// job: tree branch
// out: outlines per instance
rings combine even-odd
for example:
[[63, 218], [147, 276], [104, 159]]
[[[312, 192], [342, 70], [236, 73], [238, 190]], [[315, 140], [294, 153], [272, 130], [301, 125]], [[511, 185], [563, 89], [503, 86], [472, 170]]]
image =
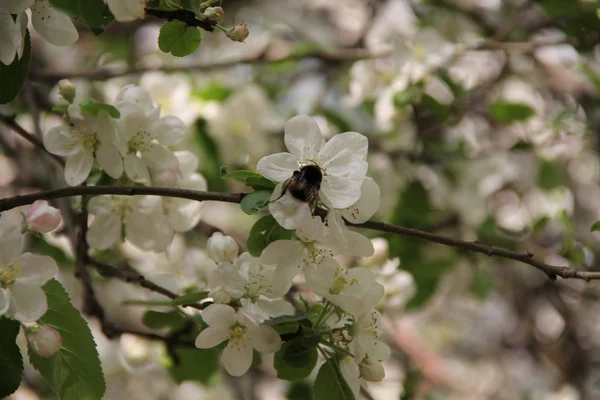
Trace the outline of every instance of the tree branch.
[[204, 30], [211, 32], [213, 31], [218, 22], [214, 20], [204, 19], [203, 20], [197, 19], [195, 13], [192, 11], [183, 9], [177, 10], [163, 10], [147, 8], [145, 10], [147, 15], [151, 15], [159, 18], [169, 20], [167, 21], [177, 20], [183, 22], [188, 26], [193, 27], [198, 27]]
[[0, 121], [10, 128], [16, 133], [36, 147], [42, 150], [46, 154], [57, 162], [64, 167], [65, 163], [63, 159], [58, 156], [48, 152], [43, 143], [41, 139], [27, 131], [16, 122], [16, 115], [6, 115], [0, 114]]
[[[397, 234], [420, 239], [472, 252], [514, 260], [530, 265], [545, 273], [552, 280], [556, 280], [558, 276], [565, 279], [574, 278], [589, 281], [594, 279], [600, 279], [600, 271], [583, 271], [570, 267], [549, 265], [538, 259], [530, 252], [518, 252], [474, 242], [465, 241], [424, 231], [399, 226], [376, 221], [368, 221], [362, 224], [346, 223], [350, 226]], [[232, 203], [239, 203], [245, 197], [243, 193], [236, 194], [216, 192], [207, 192], [174, 188], [135, 186], [80, 186], [57, 189], [1, 199], [0, 200], [0, 212], [31, 203], [39, 199], [47, 200], [82, 195], [154, 195], [189, 199], [199, 201], [220, 201]]]

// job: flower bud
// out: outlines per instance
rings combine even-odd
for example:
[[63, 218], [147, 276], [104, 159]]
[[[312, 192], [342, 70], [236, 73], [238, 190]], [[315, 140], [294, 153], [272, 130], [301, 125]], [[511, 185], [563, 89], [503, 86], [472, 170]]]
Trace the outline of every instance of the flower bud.
[[214, 261], [219, 262], [233, 262], [236, 257], [238, 253], [238, 246], [234, 239], [229, 236], [225, 236], [219, 232], [215, 232], [209, 239], [207, 243], [207, 250], [209, 255]]
[[58, 82], [58, 84], [59, 92], [64, 99], [71, 103], [74, 101], [76, 93], [76, 87], [67, 79], [63, 79]]
[[220, 7], [209, 7], [204, 11], [203, 16], [206, 18], [210, 20], [215, 21], [218, 23], [222, 22], [224, 18], [224, 10]]
[[249, 32], [247, 26], [243, 24], [241, 24], [236, 27], [228, 29], [225, 32], [226, 36], [233, 41], [242, 42], [249, 36]]
[[385, 376], [385, 372], [383, 367], [381, 363], [376, 361], [372, 361], [368, 359], [364, 359], [361, 363], [359, 367], [360, 372], [362, 377], [367, 381], [374, 382], [378, 382], [382, 381]]
[[58, 227], [62, 218], [59, 210], [51, 206], [44, 200], [36, 200], [29, 208], [25, 217], [25, 222], [29, 230], [42, 233], [50, 232]]
[[33, 326], [26, 329], [26, 335], [31, 349], [41, 356], [47, 358], [59, 351], [62, 346], [62, 338], [59, 332], [47, 325], [41, 325], [37, 326]]

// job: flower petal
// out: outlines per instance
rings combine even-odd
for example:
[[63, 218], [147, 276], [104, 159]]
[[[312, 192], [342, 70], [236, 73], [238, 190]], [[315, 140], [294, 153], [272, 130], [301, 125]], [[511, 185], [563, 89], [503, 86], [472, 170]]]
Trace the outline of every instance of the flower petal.
[[29, 8], [34, 4], [35, 0], [2, 0], [2, 4], [0, 5], [0, 9], [7, 11], [8, 13], [15, 14], [26, 11]]
[[91, 198], [87, 204], [88, 211], [92, 214], [100, 214], [104, 215], [109, 214], [114, 212], [115, 203], [111, 196], [105, 195], [97, 196]]
[[219, 327], [207, 327], [198, 335], [195, 341], [195, 345], [197, 348], [206, 349], [214, 347], [226, 340], [229, 334], [229, 330], [227, 328]]
[[116, 244], [121, 238], [122, 221], [119, 215], [115, 213], [111, 213], [107, 214], [102, 214], [96, 215], [94, 220], [90, 226], [86, 235], [87, 242], [93, 249], [104, 250], [109, 248]]
[[187, 129], [186, 125], [178, 117], [172, 116], [168, 116], [159, 119], [153, 122], [149, 125], [148, 129], [152, 136], [157, 139], [159, 143], [166, 146], [170, 146], [178, 144], [185, 136]]
[[17, 281], [11, 288], [10, 304], [8, 312], [11, 317], [22, 322], [32, 322], [36, 321], [44, 315], [47, 310], [47, 302], [46, 295], [42, 289], [39, 286], [20, 282]]
[[300, 241], [296, 240], [277, 240], [270, 243], [263, 251], [260, 257], [260, 263], [268, 265], [284, 263], [286, 264], [295, 262], [300, 263], [302, 259], [303, 255], [302, 251], [303, 247]]
[[118, 131], [116, 121], [109, 115], [107, 111], [101, 110], [96, 117], [92, 120], [93, 130], [97, 135], [98, 139], [102, 142], [109, 143], [113, 143], [117, 141], [118, 137]]
[[284, 139], [286, 146], [290, 153], [302, 161], [309, 160], [314, 160], [325, 143], [319, 127], [315, 120], [306, 115], [297, 115], [289, 120], [285, 125], [285, 132]]
[[235, 310], [231, 307], [227, 305], [219, 304], [212, 304], [205, 309], [202, 313], [202, 318], [206, 324], [212, 327], [222, 327], [220, 328], [228, 327], [235, 322], [236, 318], [236, 314]]
[[225, 368], [230, 375], [235, 376], [240, 376], [246, 373], [250, 367], [252, 362], [253, 356], [252, 346], [248, 342], [247, 340], [235, 340], [237, 341], [230, 340], [223, 352], [221, 359]]
[[[321, 182], [320, 198], [328, 207], [337, 209], [349, 207], [357, 202], [360, 198], [360, 188], [364, 179], [364, 174], [362, 180], [355, 180], [344, 177], [329, 175], [324, 177], [322, 184]], [[364, 170], [366, 174], [367, 163], [364, 161]]]
[[318, 162], [321, 167], [326, 170], [327, 174], [343, 176], [348, 174], [349, 169], [355, 168], [366, 160], [368, 148], [368, 140], [366, 136], [356, 132], [347, 132], [333, 136], [324, 146], [318, 154]]
[[48, 256], [36, 255], [29, 253], [25, 253], [18, 257], [20, 261], [21, 273], [17, 281], [21, 283], [31, 284], [41, 286], [54, 277], [58, 272], [58, 267], [54, 259]]
[[128, 177], [134, 181], [147, 185], [150, 183], [150, 176], [148, 170], [145, 163], [134, 154], [128, 154], [124, 156], [124, 169]]
[[[0, 216], [0, 264], [9, 264], [20, 255], [23, 247], [23, 236], [20, 231], [20, 223], [17, 227], [13, 227], [9, 222], [11, 221], [4, 222], [9, 218], [9, 212], [3, 212]], [[15, 214], [12, 216], [16, 216], [16, 212]]]
[[18, 22], [14, 21], [10, 13], [0, 10], [0, 61], [5, 65], [10, 65], [13, 61], [22, 43], [22, 39]]
[[57, 46], [67, 46], [78, 40], [78, 32], [70, 18], [64, 14], [54, 9], [49, 1], [36, 1], [31, 8], [32, 18], [32, 24], [41, 37], [48, 42]]
[[86, 180], [92, 168], [94, 160], [93, 153], [90, 151], [84, 151], [68, 156], [65, 165], [64, 175], [66, 183], [70, 186], [77, 186]]
[[81, 147], [74, 140], [72, 133], [73, 127], [62, 125], [50, 129], [43, 137], [43, 142], [45, 147], [50, 153], [61, 156], [68, 156], [73, 155], [81, 151]]
[[124, 169], [123, 164], [123, 160], [120, 154], [114, 144], [110, 143], [101, 142], [98, 147], [96, 151], [96, 159], [105, 172], [111, 177], [117, 179], [121, 177], [123, 173]]
[[252, 344], [255, 349], [261, 353], [275, 353], [280, 349], [281, 345], [281, 339], [278, 333], [271, 326], [265, 325], [261, 325], [256, 328], [251, 330], [251, 338]]
[[145, 9], [146, 5], [146, 0], [106, 0], [107, 3], [116, 20], [121, 22], [134, 20], [135, 19], [144, 17], [146, 13]]
[[380, 202], [380, 189], [376, 182], [371, 177], [366, 177], [362, 184], [360, 198], [357, 203], [347, 208], [340, 210], [345, 219], [350, 222], [358, 224], [368, 221], [378, 210]]
[[161, 145], [153, 143], [150, 147], [148, 151], [144, 151], [141, 155], [144, 162], [148, 167], [154, 169], [159, 170], [163, 170], [175, 168], [178, 168], [178, 162], [175, 156], [172, 151]]
[[269, 206], [269, 211], [278, 223], [285, 229], [294, 229], [302, 227], [305, 222], [306, 221], [312, 218], [311, 212], [308, 203], [295, 199], [289, 192], [281, 196], [282, 186], [284, 184], [279, 183], [276, 187], [273, 192]]
[[257, 172], [272, 180], [279, 182], [285, 181], [292, 176], [293, 172], [299, 168], [298, 159], [293, 155], [289, 153], [278, 153], [266, 156], [259, 160], [256, 167]]
[[10, 292], [7, 290], [0, 288], [0, 316], [1, 316], [7, 312], [9, 308], [10, 302]]

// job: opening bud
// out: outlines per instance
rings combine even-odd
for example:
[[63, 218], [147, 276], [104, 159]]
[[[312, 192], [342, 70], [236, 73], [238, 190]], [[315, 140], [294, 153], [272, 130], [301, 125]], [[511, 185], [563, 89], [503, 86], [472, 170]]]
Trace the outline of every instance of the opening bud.
[[210, 20], [215, 21], [219, 23], [223, 21], [224, 17], [224, 10], [220, 7], [209, 7], [204, 11], [203, 16], [206, 18]]
[[233, 262], [236, 257], [238, 253], [238, 246], [234, 239], [229, 236], [225, 236], [219, 232], [215, 232], [209, 239], [207, 243], [207, 250], [209, 255], [214, 261], [218, 262]]
[[30, 348], [42, 357], [50, 357], [58, 351], [59, 351], [62, 346], [62, 338], [59, 332], [47, 325], [41, 325], [33, 324], [26, 328], [26, 335]]
[[76, 93], [76, 87], [67, 79], [63, 79], [58, 82], [58, 84], [59, 92], [64, 99], [71, 103], [74, 101]]
[[249, 36], [249, 32], [247, 27], [245, 24], [241, 24], [236, 27], [231, 28], [226, 30], [225, 33], [228, 38], [234, 41], [241, 42], [242, 42]]
[[25, 217], [25, 222], [29, 230], [42, 233], [50, 232], [58, 227], [62, 218], [59, 210], [49, 205], [47, 201], [43, 200], [36, 200], [29, 208]]

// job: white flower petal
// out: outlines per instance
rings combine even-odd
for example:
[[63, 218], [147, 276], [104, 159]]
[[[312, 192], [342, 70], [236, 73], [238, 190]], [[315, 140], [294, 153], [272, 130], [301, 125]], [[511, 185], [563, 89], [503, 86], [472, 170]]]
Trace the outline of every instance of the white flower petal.
[[284, 300], [280, 300], [276, 299], [274, 300], [266, 298], [260, 298], [256, 300], [257, 306], [267, 315], [270, 317], [276, 317], [284, 315], [295, 315], [295, 310], [294, 306], [290, 303]]
[[118, 137], [118, 133], [117, 124], [115, 120], [109, 115], [107, 111], [101, 110], [98, 114], [92, 121], [93, 128], [93, 132], [96, 132], [98, 139], [102, 142], [109, 143], [113, 143], [117, 141]]
[[49, 130], [43, 137], [43, 142], [45, 147], [50, 153], [61, 156], [68, 156], [73, 155], [81, 151], [80, 145], [75, 142], [72, 133], [73, 128], [65, 125], [60, 125]]
[[305, 222], [306, 221], [312, 218], [311, 212], [308, 203], [295, 199], [289, 192], [281, 196], [282, 186], [282, 182], [275, 187], [269, 206], [269, 211], [279, 224], [286, 229], [294, 229], [302, 227]]
[[315, 158], [325, 143], [318, 125], [313, 119], [306, 115], [297, 115], [289, 120], [285, 125], [285, 132], [284, 139], [286, 146], [291, 154], [295, 156], [300, 160], [310, 160]]
[[380, 189], [376, 182], [371, 177], [366, 177], [361, 187], [361, 193], [360, 198], [357, 203], [347, 208], [340, 210], [345, 219], [350, 222], [358, 224], [368, 221], [378, 210], [380, 202]]
[[18, 257], [20, 261], [21, 272], [17, 282], [22, 283], [31, 284], [41, 286], [54, 277], [58, 272], [58, 267], [54, 259], [48, 256], [36, 255], [29, 253], [25, 253]]
[[329, 294], [329, 290], [333, 285], [337, 276], [342, 269], [341, 267], [335, 259], [327, 257], [315, 268], [307, 268], [304, 274], [307, 284], [313, 292], [314, 291], [317, 295], [326, 296]]
[[77, 186], [86, 180], [92, 168], [94, 161], [93, 152], [84, 150], [76, 154], [71, 155], [67, 157], [65, 166], [64, 175], [66, 183], [70, 186]]
[[235, 376], [241, 376], [247, 372], [251, 365], [253, 357], [253, 352], [252, 347], [247, 340], [235, 340], [237, 341], [230, 340], [223, 352], [221, 359], [225, 368], [230, 375]]
[[178, 168], [178, 162], [175, 156], [172, 151], [161, 145], [157, 144], [152, 144], [149, 150], [142, 152], [142, 159], [146, 165], [150, 168], [158, 170], [163, 170], [167, 169]]
[[100, 250], [104, 250], [109, 248], [116, 244], [121, 238], [122, 221], [119, 215], [115, 213], [111, 213], [107, 214], [102, 214], [96, 215], [94, 221], [90, 226], [86, 235], [86, 239], [91, 248]]
[[198, 335], [195, 341], [195, 345], [197, 348], [206, 349], [214, 347], [218, 345], [228, 338], [229, 330], [226, 328], [218, 327], [207, 327]]
[[[21, 255], [23, 244], [23, 234], [22, 236], [19, 230], [18, 232], [0, 232], [0, 264], [10, 264], [13, 260]], [[5, 212], [0, 217], [0, 221], [4, 218]]]
[[260, 257], [260, 263], [268, 265], [284, 263], [286, 264], [295, 263], [299, 265], [303, 257], [303, 247], [300, 241], [296, 240], [277, 240], [270, 243], [263, 251]]
[[57, 46], [67, 46], [75, 42], [78, 38], [78, 32], [70, 18], [64, 14], [54, 9], [51, 5], [49, 1], [38, 1], [31, 7], [32, 19], [32, 24], [41, 37], [48, 42]]
[[271, 326], [265, 325], [261, 325], [257, 328], [251, 330], [251, 338], [252, 344], [255, 349], [261, 353], [275, 353], [280, 349], [281, 345], [281, 339], [278, 333]]
[[299, 168], [298, 158], [288, 153], [278, 153], [266, 156], [259, 160], [256, 168], [257, 172], [272, 180], [279, 182], [285, 181], [292, 176], [293, 172]]
[[167, 213], [167, 218], [171, 227], [177, 232], [186, 232], [192, 229], [197, 225], [201, 218], [201, 212], [203, 207], [203, 203], [195, 201], [187, 201], [170, 209]]
[[106, 0], [107, 3], [116, 20], [121, 22], [135, 20], [133, 19], [143, 18], [145, 15], [146, 0]]
[[134, 181], [147, 185], [150, 183], [150, 176], [146, 164], [134, 154], [128, 154], [124, 156], [124, 169], [128, 177]]
[[227, 305], [219, 304], [212, 304], [205, 309], [202, 313], [202, 317], [205, 323], [212, 327], [219, 327], [224, 328], [228, 327], [234, 323], [236, 319], [236, 314], [235, 309]]
[[160, 252], [165, 251], [172, 240], [175, 232], [169, 224], [165, 215], [160, 211], [139, 212], [139, 210], [133, 212], [126, 216], [124, 221], [125, 225], [125, 234], [128, 241], [144, 250], [152, 250], [156, 252]]
[[92, 214], [101, 214], [106, 215], [114, 212], [115, 203], [111, 196], [105, 195], [95, 196], [91, 198], [87, 204], [88, 211]]
[[10, 302], [10, 292], [7, 290], [0, 288], [0, 316], [1, 316], [7, 312], [9, 308]]
[[10, 65], [14, 59], [22, 42], [22, 38], [20, 35], [20, 27], [17, 21], [14, 21], [10, 13], [0, 9], [0, 62], [6, 65]]
[[352, 391], [354, 395], [355, 399], [360, 399], [360, 374], [358, 366], [353, 358], [354, 357], [347, 356], [340, 361], [340, 371], [343, 377], [348, 385]]
[[16, 14], [22, 12], [23, 12], [29, 8], [34, 4], [35, 0], [2, 0], [2, 3], [0, 5], [0, 9], [12, 14]]
[[122, 176], [124, 169], [123, 164], [123, 160], [120, 154], [115, 146], [111, 143], [107, 143], [101, 142], [98, 147], [96, 151], [96, 159], [105, 172], [114, 179], [118, 179]]
[[366, 160], [368, 148], [368, 140], [365, 135], [355, 132], [346, 132], [341, 134], [335, 135], [327, 142], [318, 154], [318, 162], [321, 167], [326, 170], [327, 174], [339, 175], [342, 176], [348, 174], [348, 170], [354, 168]]
[[11, 317], [22, 322], [32, 322], [36, 321], [46, 313], [47, 309], [47, 302], [46, 295], [40, 286], [17, 282], [11, 287], [10, 305], [8, 311]]
[[199, 160], [197, 156], [193, 153], [189, 151], [176, 151], [174, 153], [178, 160], [179, 169], [183, 177], [187, 177], [193, 174], [198, 170], [199, 164]]
[[167, 146], [171, 146], [179, 143], [185, 136], [187, 129], [186, 125], [178, 118], [174, 116], [168, 116], [159, 119], [151, 123], [148, 128], [152, 136], [157, 139], [160, 144]]
[[[322, 180], [320, 192], [320, 199], [330, 208], [340, 209], [349, 207], [357, 202], [360, 198], [360, 188], [362, 184], [362, 180], [352, 180], [346, 177], [342, 177], [329, 175]], [[364, 161], [364, 170], [366, 174], [367, 163]]]
[[133, 85], [128, 85], [123, 87], [117, 95], [115, 101], [115, 106], [120, 109], [124, 105], [132, 104], [140, 108], [144, 115], [148, 115], [153, 113], [155, 109], [152, 98], [151, 97], [147, 90], [139, 86]]

